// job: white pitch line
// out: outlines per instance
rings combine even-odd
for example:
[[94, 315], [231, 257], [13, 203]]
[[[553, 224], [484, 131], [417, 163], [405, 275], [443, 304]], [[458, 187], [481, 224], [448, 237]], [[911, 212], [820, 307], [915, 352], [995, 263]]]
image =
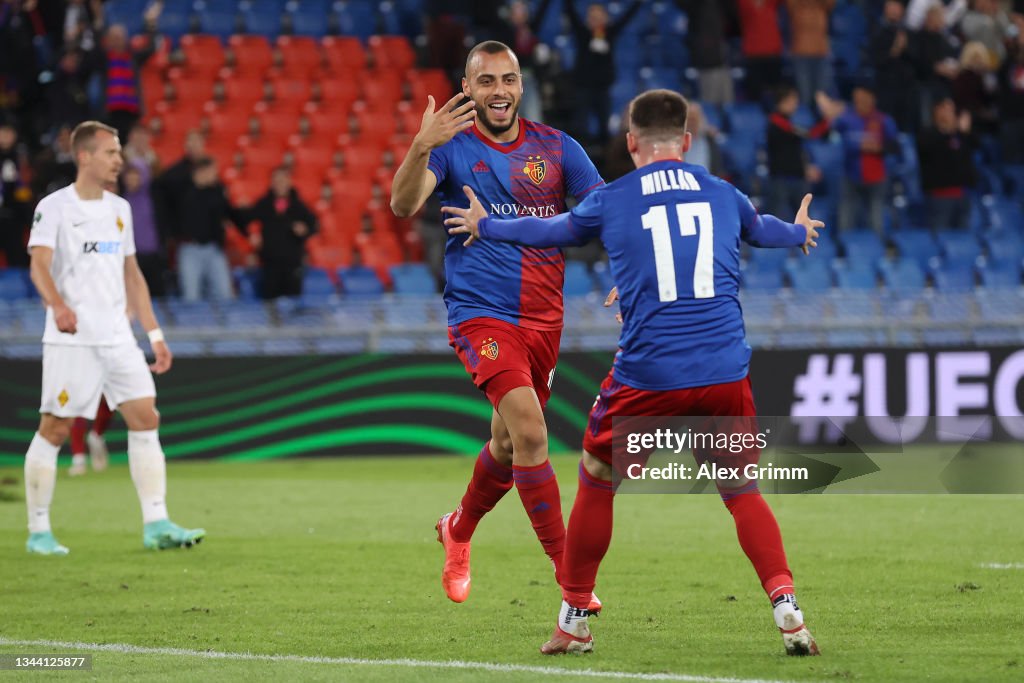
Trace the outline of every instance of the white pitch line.
[[982, 567], [980, 568], [1003, 570], [1009, 569], [1020, 570], [1024, 570], [1024, 563], [984, 563], [978, 566]]
[[219, 660], [287, 662], [349, 666], [368, 666], [475, 670], [503, 673], [527, 673], [554, 676], [607, 679], [651, 681], [668, 681], [688, 683], [785, 683], [777, 680], [720, 677], [667, 673], [650, 673], [568, 669], [553, 667], [452, 660], [440, 661], [405, 659], [374, 659], [339, 657], [326, 657], [280, 654], [274, 655], [189, 649], [139, 646], [128, 644], [110, 644], [38, 640], [22, 640], [0, 637], [0, 646], [46, 647], [77, 651], [175, 656]]

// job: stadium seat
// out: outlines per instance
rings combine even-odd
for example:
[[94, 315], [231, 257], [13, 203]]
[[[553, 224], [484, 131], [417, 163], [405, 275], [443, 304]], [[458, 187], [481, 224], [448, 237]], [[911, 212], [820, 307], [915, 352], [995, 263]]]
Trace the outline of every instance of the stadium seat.
[[406, 37], [390, 35], [374, 35], [367, 40], [367, 48], [372, 56], [377, 69], [395, 70], [402, 73], [406, 72], [415, 65], [416, 57], [412, 47]]
[[320, 41], [324, 57], [331, 71], [340, 76], [344, 75], [350, 78], [353, 73], [358, 73], [365, 69], [366, 63], [366, 54], [361, 43], [358, 38], [347, 36], [327, 36]]
[[266, 71], [274, 64], [273, 53], [269, 42], [266, 37], [259, 35], [233, 35], [228, 39], [228, 44], [234, 55], [234, 68], [236, 72], [257, 75], [261, 80], [265, 75]]
[[273, 0], [260, 0], [257, 6], [251, 7], [241, 12], [242, 20], [247, 33], [260, 35], [272, 38], [280, 34], [282, 25], [282, 8], [283, 3], [279, 4]]
[[925, 285], [924, 270], [916, 259], [910, 258], [903, 258], [893, 261], [885, 261], [881, 264], [880, 269], [885, 286], [894, 291], [911, 291], [923, 289]]
[[317, 42], [314, 38], [298, 36], [279, 36], [276, 40], [275, 44], [282, 56], [284, 72], [306, 79], [322, 66], [322, 55]]
[[165, 6], [157, 21], [157, 29], [159, 33], [175, 41], [176, 41], [189, 32], [192, 28], [192, 10], [179, 7]]
[[1024, 210], [1017, 199], [996, 198], [992, 200], [991, 204], [987, 207], [991, 226], [993, 230], [1014, 231], [1019, 232], [1024, 231]]
[[1016, 288], [1021, 285], [1021, 262], [1019, 258], [1015, 260], [999, 260], [989, 259], [985, 261], [983, 266], [978, 268], [978, 272], [982, 285], [987, 288], [997, 288], [1001, 289]]
[[346, 297], [361, 298], [375, 298], [381, 296], [384, 291], [384, 286], [373, 269], [363, 266], [353, 266], [346, 268], [338, 269], [338, 276], [341, 282], [343, 292]]
[[392, 266], [389, 270], [395, 294], [401, 295], [418, 296], [428, 294], [435, 294], [437, 290], [437, 284], [435, 278], [425, 264], [419, 263], [411, 263]]
[[224, 324], [233, 330], [241, 328], [259, 328], [264, 329], [272, 324], [268, 309], [260, 302], [236, 302], [224, 310]]
[[168, 300], [167, 309], [173, 325], [180, 327], [199, 328], [220, 327], [221, 323], [219, 311], [214, 305], [207, 301], [187, 302], [176, 300]]
[[940, 255], [940, 249], [938, 243], [931, 232], [924, 230], [908, 229], [899, 231], [893, 235], [892, 240], [901, 258], [914, 260], [923, 268], [927, 268], [931, 260]]
[[956, 323], [967, 325], [972, 317], [971, 297], [961, 292], [951, 293], [938, 292], [935, 296], [928, 300], [926, 306], [930, 320], [939, 323]]
[[756, 103], [739, 103], [725, 107], [725, 115], [728, 122], [730, 137], [740, 138], [754, 142], [756, 146], [763, 145], [766, 138], [768, 119], [760, 105]]
[[885, 254], [885, 247], [880, 237], [874, 231], [860, 230], [848, 231], [839, 233], [838, 238], [843, 246], [843, 251], [847, 260], [852, 264], [859, 263], [874, 266]]
[[981, 247], [973, 233], [963, 232], [942, 232], [937, 235], [941, 253], [945, 262], [972, 266], [981, 254]]
[[288, 18], [290, 22], [292, 33], [299, 36], [308, 36], [316, 38], [321, 38], [327, 34], [331, 27], [328, 18], [333, 0], [305, 0], [301, 2], [291, 2], [285, 8], [288, 13]]
[[790, 283], [793, 289], [820, 292], [828, 290], [832, 285], [832, 273], [828, 262], [820, 259], [803, 259], [791, 263], [787, 270]]
[[594, 285], [585, 263], [578, 261], [566, 261], [565, 265], [564, 282], [563, 292], [565, 296], [584, 296], [590, 294], [594, 291]]
[[362, 89], [358, 81], [351, 78], [341, 77], [322, 78], [315, 86], [319, 89], [321, 103], [345, 108], [346, 113], [357, 100], [362, 96]]
[[782, 270], [775, 267], [761, 267], [751, 264], [742, 271], [742, 281], [745, 288], [756, 291], [775, 291], [783, 288]]
[[335, 16], [339, 32], [343, 35], [351, 35], [366, 39], [378, 32], [378, 24], [376, 3], [348, 2], [338, 6]]
[[974, 269], [971, 265], [960, 263], [943, 263], [932, 270], [932, 277], [937, 290], [943, 292], [960, 292], [969, 291], [975, 287], [975, 274]]
[[333, 296], [337, 294], [337, 289], [334, 281], [328, 271], [323, 269], [313, 267], [306, 269], [303, 277], [302, 288], [302, 297], [304, 301], [325, 302]]
[[852, 263], [848, 261], [837, 262], [834, 271], [837, 288], [844, 290], [875, 290], [877, 286], [877, 279], [876, 270], [873, 262], [867, 263]]
[[207, 71], [217, 70], [224, 66], [225, 58], [223, 43], [218, 36], [213, 35], [191, 34], [183, 36], [180, 42], [180, 47], [185, 57], [186, 64], [192, 69]]
[[427, 100], [427, 95], [433, 95], [435, 102], [439, 105], [445, 102], [452, 97], [453, 93], [452, 85], [442, 70], [438, 69], [421, 69], [408, 72], [406, 79], [409, 85], [412, 105], [412, 109], [421, 115]]
[[0, 271], [0, 300], [19, 300], [28, 298], [33, 295], [34, 289], [31, 288], [27, 270], [19, 268], [2, 268]]

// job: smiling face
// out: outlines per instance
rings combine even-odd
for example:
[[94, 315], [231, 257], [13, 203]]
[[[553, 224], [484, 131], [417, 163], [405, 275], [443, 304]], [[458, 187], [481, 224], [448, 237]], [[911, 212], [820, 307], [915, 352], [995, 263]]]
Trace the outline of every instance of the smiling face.
[[463, 94], [473, 100], [476, 106], [477, 123], [493, 136], [500, 137], [510, 132], [517, 121], [520, 102], [523, 94], [523, 87], [519, 64], [514, 54], [507, 49], [493, 54], [481, 51], [473, 55], [467, 66], [466, 76], [463, 80]]

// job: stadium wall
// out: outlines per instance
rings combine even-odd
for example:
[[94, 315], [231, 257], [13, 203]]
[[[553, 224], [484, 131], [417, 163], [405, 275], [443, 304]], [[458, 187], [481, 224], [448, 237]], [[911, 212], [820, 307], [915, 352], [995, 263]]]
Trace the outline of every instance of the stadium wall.
[[[158, 380], [162, 438], [168, 457], [255, 460], [292, 456], [476, 453], [488, 434], [489, 404], [470, 382], [462, 366], [449, 354], [364, 354], [348, 356], [311, 356], [178, 359], [172, 371]], [[1014, 346], [981, 349], [868, 349], [810, 352], [799, 350], [757, 351], [752, 358], [752, 373], [759, 414], [819, 416], [838, 421], [865, 415], [996, 415], [989, 438], [1023, 440], [1024, 351]], [[566, 353], [561, 357], [547, 414], [553, 453], [577, 451], [598, 386], [610, 366], [611, 353]], [[41, 366], [38, 361], [2, 360], [0, 366], [0, 463], [18, 464], [37, 424]], [[107, 436], [114, 453], [123, 452], [126, 433], [116, 425]], [[937, 435], [924, 432], [915, 438], [931, 441]]]

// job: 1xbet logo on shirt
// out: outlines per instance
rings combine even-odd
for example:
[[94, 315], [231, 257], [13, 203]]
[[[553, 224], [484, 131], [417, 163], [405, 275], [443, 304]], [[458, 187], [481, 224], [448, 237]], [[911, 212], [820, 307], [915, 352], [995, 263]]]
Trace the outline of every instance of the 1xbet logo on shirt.
[[93, 242], [83, 242], [83, 253], [88, 254], [92, 253], [101, 254], [107, 254], [114, 255], [119, 253], [121, 243], [118, 241], [93, 241]]

